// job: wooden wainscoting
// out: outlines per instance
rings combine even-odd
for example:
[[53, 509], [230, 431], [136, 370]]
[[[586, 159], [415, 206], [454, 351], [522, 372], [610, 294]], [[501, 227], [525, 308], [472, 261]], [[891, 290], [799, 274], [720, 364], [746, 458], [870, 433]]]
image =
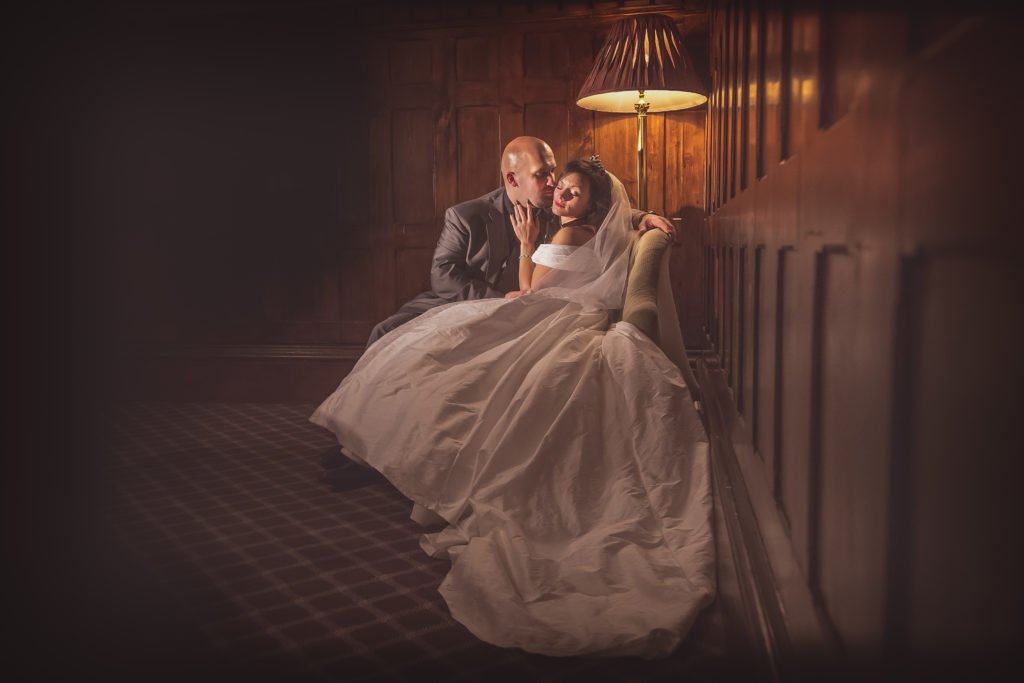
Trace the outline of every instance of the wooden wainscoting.
[[[749, 515], [739, 514], [781, 671], [798, 671], [806, 661], [832, 658], [846, 670], [881, 667], [890, 675], [987, 671], [1016, 657], [1021, 637], [1021, 512], [1014, 489], [1022, 471], [1010, 416], [1020, 400], [1022, 308], [1014, 299], [1021, 288], [1019, 202], [1007, 181], [1022, 151], [1015, 116], [1021, 104], [1020, 91], [1000, 95], [1004, 74], [1022, 67], [1012, 21], [986, 11], [938, 14], [919, 8], [874, 12], [826, 9], [824, 4], [726, 1], [713, 3], [709, 19], [713, 87], [708, 115], [707, 341], [714, 359], [703, 367], [704, 395], [725, 468], [748, 490]], [[954, 91], [961, 107], [943, 102]]]

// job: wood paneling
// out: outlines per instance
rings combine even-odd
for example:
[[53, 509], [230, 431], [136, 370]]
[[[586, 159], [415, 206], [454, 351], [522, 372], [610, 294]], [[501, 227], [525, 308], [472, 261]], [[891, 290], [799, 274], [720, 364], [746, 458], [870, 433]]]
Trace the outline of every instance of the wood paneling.
[[[537, 102], [525, 103], [523, 110], [523, 130], [548, 142], [555, 156], [556, 164], [560, 165], [573, 158], [569, 152], [569, 119], [567, 107], [564, 102], [553, 103]], [[500, 147], [493, 157], [491, 163], [501, 152]]]
[[[1019, 345], [1024, 319], [1018, 299], [1021, 286], [1020, 256], [1024, 241], [1019, 226], [1019, 197], [1009, 180], [1023, 150], [1015, 115], [1023, 99], [1018, 91], [995, 96], [1008, 73], [1021, 68], [1017, 25], [1000, 17], [962, 17], [934, 33], [932, 42], [923, 48], [924, 61], [907, 88], [899, 113], [904, 164], [900, 168], [905, 187], [899, 228], [905, 246], [915, 245], [916, 271], [911, 299], [913, 345], [904, 358], [910, 367], [907, 439], [910, 480], [909, 545], [892, 560], [909, 562], [904, 638], [913, 652], [925, 657], [951, 649], [994, 656], [1017, 649], [1021, 641], [1024, 561], [1020, 524], [1024, 512], [1016, 488], [1023, 475], [1016, 426], [1023, 406], [1019, 379], [1024, 376]], [[963, 95], [966, 105], [954, 111], [930, 111], [949, 88]], [[972, 130], [970, 142], [955, 132]]]
[[756, 96], [756, 77], [751, 70], [751, 23], [750, 0], [745, 0], [740, 4], [739, 27], [739, 53], [736, 67], [740, 70], [739, 83], [740, 95], [738, 111], [739, 120], [738, 151], [738, 183], [740, 192], [749, 186], [749, 165], [750, 131], [751, 95]]
[[397, 41], [391, 44], [389, 53], [390, 59], [390, 81], [395, 84], [430, 83], [432, 78], [432, 58], [433, 52], [428, 41], [418, 40], [416, 41]]
[[704, 124], [706, 111], [669, 112], [665, 116], [665, 132], [664, 215], [676, 217], [677, 241], [670, 253], [673, 293], [685, 342], [690, 349], [704, 346], [706, 317], [705, 296], [705, 275], [706, 259], [704, 254], [705, 224], [704, 198], [705, 192], [704, 176], [705, 146]]
[[636, 148], [636, 124], [635, 117], [624, 116], [599, 112], [595, 112], [595, 151], [601, 158], [603, 164], [617, 176], [624, 185], [632, 205], [636, 206], [637, 196]]
[[[826, 12], [807, 3], [744, 2], [750, 49], [735, 50], [737, 2], [716, 3], [709, 16], [713, 84], [708, 116], [710, 210], [706, 264], [708, 339], [735, 410], [739, 451], [757, 451], [765, 465], [758, 487], [771, 488], [788, 529], [781, 553], [797, 560], [804, 588], [818, 604], [812, 620], [839, 643], [849, 663], [871, 667], [888, 657], [942, 675], [965, 661], [976, 667], [1007, 659], [1021, 636], [1021, 507], [1011, 489], [1022, 473], [1009, 426], [1020, 409], [1021, 356], [1013, 346], [1024, 322], [1019, 304], [1021, 233], [1014, 223], [1019, 203], [1005, 182], [1023, 151], [1016, 130], [1021, 93], [1000, 88], [1001, 74], [1022, 65], [1012, 29], [1003, 18], [982, 13], [926, 17], [927, 12]], [[757, 511], [767, 538], [778, 523], [774, 505]], [[733, 116], [740, 116], [740, 140], [748, 157], [731, 153]], [[731, 98], [737, 72], [751, 96]], [[961, 107], [942, 106], [943, 98], [955, 90]], [[763, 158], [762, 174], [749, 168], [757, 155]], [[728, 183], [735, 172], [740, 180], [734, 197]]]
[[[1012, 259], [941, 251], [922, 255], [915, 352], [911, 359], [913, 387], [909, 442], [912, 449], [909, 547], [903, 550], [911, 565], [905, 636], [912, 651], [932, 656], [941, 648], [961, 648], [981, 652], [1007, 652], [1021, 632], [1019, 577], [1024, 569], [1020, 541], [1021, 502], [1016, 489], [1024, 472], [1015, 447], [1015, 428], [1022, 406], [1018, 382], [1023, 370], [1018, 341], [1024, 322], [1015, 293], [1021, 272]], [[976, 353], [976, 337], [956, 333], [957, 329], [984, 333], [984, 354]], [[949, 362], [950, 357], [968, 359], [961, 368]], [[985, 618], [976, 618], [980, 608]]]
[[763, 427], [761, 385], [762, 387], [761, 366], [763, 359], [763, 346], [762, 335], [765, 331], [760, 320], [765, 306], [763, 302], [764, 292], [765, 248], [763, 244], [756, 244], [753, 249], [753, 271], [750, 284], [751, 296], [749, 329], [751, 338], [750, 349], [750, 392], [749, 419], [752, 445], [755, 452], [764, 457], [761, 447], [763, 442], [760, 438]]
[[529, 79], [560, 80], [567, 76], [570, 66], [566, 37], [564, 32], [531, 32], [522, 33], [523, 47], [523, 76]]
[[488, 82], [494, 81], [498, 75], [498, 64], [497, 45], [494, 40], [489, 37], [479, 36], [456, 38], [456, 77], [458, 81], [465, 82], [479, 81]]
[[393, 222], [402, 225], [402, 234], [416, 231], [415, 224], [429, 224], [434, 218], [433, 158], [434, 134], [434, 117], [429, 109], [400, 109], [392, 112], [391, 139], [391, 174], [394, 190], [391, 197]]
[[433, 248], [403, 248], [395, 250], [395, 289], [397, 293], [397, 300], [403, 303], [420, 293], [430, 289], [430, 266], [433, 252]]
[[765, 16], [763, 9], [763, 0], [747, 0], [748, 16], [746, 27], [748, 46], [746, 69], [747, 73], [747, 109], [746, 126], [747, 145], [746, 152], [746, 168], [744, 189], [764, 174], [763, 148], [762, 144], [765, 97]]
[[727, 5], [725, 50], [726, 58], [724, 64], [727, 77], [725, 105], [727, 118], [726, 143], [726, 194], [728, 198], [734, 197], [737, 190], [737, 179], [738, 149], [741, 143], [739, 136], [739, 121], [742, 115], [740, 99], [740, 68], [741, 60], [739, 39], [740, 35], [741, 13], [740, 2], [734, 0]]
[[[891, 321], [883, 311], [893, 311], [895, 291], [883, 273], [893, 267], [892, 256], [866, 255], [851, 251], [824, 252], [825, 266], [822, 354], [821, 437], [820, 576], [821, 592], [831, 618], [851, 649], [859, 651], [878, 651], [884, 629], [885, 564], [888, 522], [892, 514], [888, 507], [890, 398], [877, 388], [892, 384], [892, 359], [878, 356], [877, 349], [888, 345], [890, 340], [877, 337], [891, 329]], [[874, 401], [862, 400], [875, 393]]]
[[780, 459], [780, 501], [790, 525], [794, 552], [801, 567], [807, 572], [810, 566], [811, 522], [809, 517], [811, 462], [809, 448], [811, 421], [811, 371], [812, 351], [811, 342], [815, 263], [815, 253], [805, 249], [799, 249], [786, 253], [785, 259], [782, 310], [782, 386], [779, 406], [781, 410], [779, 451]]
[[460, 197], [471, 198], [487, 193], [500, 185], [500, 171], [495, 162], [500, 156], [503, 145], [499, 136], [499, 110], [495, 107], [474, 107], [459, 107], [456, 112], [456, 126], [457, 130], [456, 145], [458, 157], [458, 193]]
[[[339, 293], [341, 311], [340, 316], [343, 321], [365, 321], [372, 320], [375, 314], [375, 308], [372, 299], [365, 296], [365, 291], [355, 286], [345, 286], [354, 282], [373, 283], [373, 263], [370, 249], [346, 249], [341, 251], [340, 260], [340, 271], [338, 275], [341, 280], [330, 285], [334, 291]], [[365, 334], [369, 336], [369, 328]]]
[[762, 142], [763, 173], [769, 173], [782, 159], [781, 137], [782, 127], [781, 117], [783, 86], [783, 41], [784, 15], [777, 0], [765, 0], [764, 9], [764, 62], [762, 68], [764, 75], [764, 111], [759, 136]]
[[789, 134], [788, 141], [790, 154], [795, 153], [807, 146], [820, 121], [820, 89], [819, 68], [820, 12], [797, 9], [790, 14], [791, 48], [789, 79]]

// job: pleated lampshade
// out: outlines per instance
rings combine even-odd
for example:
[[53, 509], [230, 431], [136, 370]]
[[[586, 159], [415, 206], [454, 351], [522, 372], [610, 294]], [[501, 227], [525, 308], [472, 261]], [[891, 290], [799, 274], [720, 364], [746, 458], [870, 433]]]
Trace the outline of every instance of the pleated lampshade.
[[577, 105], [587, 109], [609, 112], [634, 113], [639, 91], [643, 91], [650, 113], [691, 108], [707, 101], [703, 86], [695, 72], [675, 23], [667, 16], [659, 14], [643, 14], [620, 19], [612, 28], [604, 45], [599, 53], [589, 76], [578, 94]]

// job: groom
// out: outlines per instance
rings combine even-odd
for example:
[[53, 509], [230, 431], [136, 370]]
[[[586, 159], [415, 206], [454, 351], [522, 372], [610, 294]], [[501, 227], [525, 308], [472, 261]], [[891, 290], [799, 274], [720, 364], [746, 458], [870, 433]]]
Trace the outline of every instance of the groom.
[[[558, 229], [557, 220], [550, 212], [555, 186], [555, 159], [549, 144], [535, 137], [523, 136], [514, 139], [505, 147], [501, 160], [503, 186], [485, 195], [451, 207], [446, 211], [444, 225], [435, 250], [431, 270], [431, 291], [422, 293], [401, 307], [397, 312], [374, 327], [368, 340], [367, 347], [391, 330], [436, 306], [450, 302], [500, 297], [518, 288], [519, 241], [512, 230], [511, 219], [516, 203], [540, 208], [541, 238], [545, 242]], [[641, 231], [656, 227], [674, 236], [674, 228], [668, 220], [651, 212], [633, 211], [633, 225]]]

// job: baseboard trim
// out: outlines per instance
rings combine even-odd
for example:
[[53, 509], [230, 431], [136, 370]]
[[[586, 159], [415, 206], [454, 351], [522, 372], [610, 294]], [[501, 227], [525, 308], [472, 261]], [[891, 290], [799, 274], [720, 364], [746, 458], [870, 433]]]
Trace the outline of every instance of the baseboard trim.
[[353, 344], [324, 346], [325, 345], [299, 345], [268, 344], [264, 345], [181, 345], [161, 347], [152, 347], [141, 352], [154, 357], [205, 358], [229, 358], [325, 360], [355, 361], [361, 356], [365, 346]]
[[795, 557], [786, 528], [772, 497], [766, 469], [754, 450], [745, 425], [735, 406], [726, 378], [713, 355], [707, 354], [699, 360], [697, 373], [712, 450], [713, 475], [721, 482], [721, 490], [729, 492], [721, 500], [732, 543], [733, 560], [736, 564], [747, 613], [745, 617], [751, 637], [762, 644], [767, 654], [767, 667], [775, 681], [812, 680], [836, 661], [839, 649], [826, 622], [822, 618]]
[[206, 345], [191, 344], [138, 348], [124, 355], [116, 393], [119, 398], [183, 401], [281, 402], [318, 402], [328, 396], [356, 363], [364, 350], [363, 345]]

